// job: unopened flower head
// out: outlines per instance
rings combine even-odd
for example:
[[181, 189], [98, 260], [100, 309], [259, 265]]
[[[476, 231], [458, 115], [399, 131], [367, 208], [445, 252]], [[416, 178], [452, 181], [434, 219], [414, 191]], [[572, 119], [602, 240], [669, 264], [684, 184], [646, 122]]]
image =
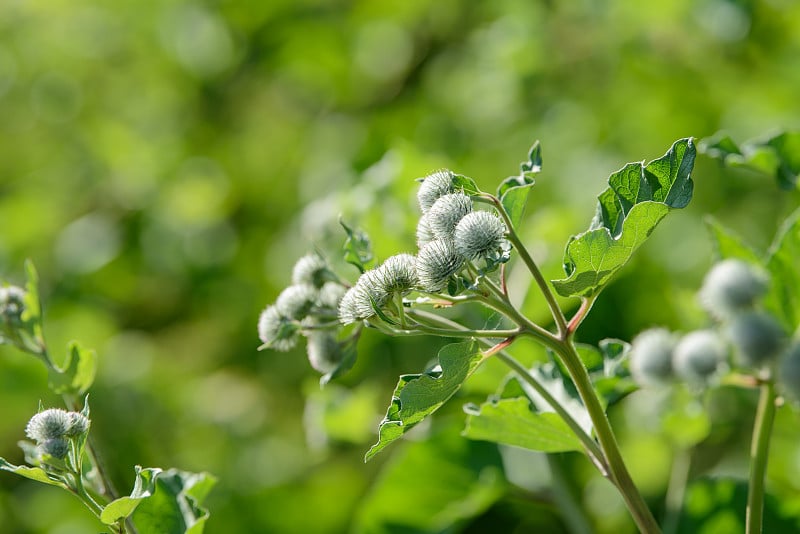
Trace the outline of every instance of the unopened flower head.
[[449, 241], [438, 239], [425, 245], [419, 252], [417, 258], [417, 273], [420, 286], [427, 292], [439, 292], [445, 288], [450, 277], [456, 273], [463, 267], [464, 259], [455, 249], [454, 245]]
[[377, 271], [383, 284], [383, 291], [392, 294], [398, 293], [403, 294], [418, 285], [418, 279], [416, 269], [416, 257], [410, 254], [404, 253], [387, 258]]
[[70, 444], [67, 439], [59, 438], [53, 438], [45, 441], [39, 445], [39, 448], [42, 453], [46, 454], [58, 459], [62, 459], [66, 457], [70, 449]]
[[435, 202], [427, 213], [428, 224], [432, 232], [437, 239], [453, 240], [456, 226], [463, 217], [472, 211], [473, 208], [472, 201], [469, 196], [459, 192], [460, 193], [452, 193], [442, 196]]
[[333, 335], [327, 332], [314, 332], [308, 335], [307, 354], [310, 365], [319, 372], [325, 374], [332, 372], [339, 364], [342, 360], [344, 355], [341, 345]]
[[673, 334], [664, 328], [652, 328], [642, 332], [633, 339], [630, 357], [630, 370], [634, 379], [638, 384], [646, 386], [664, 383], [670, 380], [673, 374], [672, 359], [677, 340]]
[[320, 307], [328, 309], [338, 309], [339, 304], [346, 291], [346, 288], [338, 282], [326, 282], [320, 289], [318, 294], [317, 303]]
[[454, 238], [455, 246], [458, 253], [468, 260], [491, 255], [500, 249], [503, 243], [506, 227], [500, 218], [492, 213], [485, 211], [477, 211], [466, 214], [455, 226]]
[[421, 211], [425, 213], [430, 209], [437, 199], [446, 194], [453, 192], [453, 173], [448, 170], [441, 170], [429, 175], [425, 177], [418, 191], [418, 200]]
[[733, 346], [738, 363], [746, 367], [756, 367], [774, 360], [785, 346], [786, 336], [782, 327], [770, 314], [764, 312], [746, 311], [735, 315], [725, 326], [725, 334]]
[[7, 286], [5, 287], [0, 287], [0, 315], [4, 321], [11, 323], [20, 323], [22, 313], [25, 308], [24, 300], [27, 293], [22, 288], [15, 286]]
[[712, 330], [698, 330], [685, 335], [676, 346], [673, 358], [673, 365], [677, 374], [687, 380], [697, 382], [703, 382], [716, 372], [727, 357], [727, 348], [718, 334]]
[[325, 282], [332, 279], [332, 273], [325, 259], [318, 254], [312, 253], [302, 257], [295, 263], [292, 273], [292, 283], [295, 285], [309, 285], [317, 288], [321, 288]]
[[304, 318], [310, 311], [317, 300], [318, 294], [315, 287], [307, 284], [289, 286], [282, 291], [277, 298], [275, 305], [279, 312], [284, 316], [298, 320]]
[[67, 437], [71, 438], [80, 436], [88, 431], [90, 424], [90, 420], [80, 412], [69, 412], [70, 421], [70, 425], [65, 435]]
[[259, 336], [262, 342], [270, 348], [280, 351], [287, 351], [291, 349], [296, 345], [299, 336], [297, 323], [290, 318], [280, 313], [276, 306], [269, 306], [262, 311], [259, 318], [258, 327]]
[[699, 298], [703, 306], [714, 316], [718, 318], [726, 318], [744, 309], [750, 308], [766, 293], [769, 281], [767, 275], [754, 266], [744, 261], [736, 259], [728, 259], [715, 264], [707, 274], [699, 293]]
[[28, 437], [39, 443], [54, 439], [61, 439], [68, 435], [73, 425], [73, 420], [70, 412], [61, 409], [51, 408], [35, 414], [29, 421], [26, 427], [25, 432]]
[[356, 284], [345, 293], [339, 305], [339, 319], [342, 324], [350, 324], [376, 315], [375, 307], [382, 308], [388, 300], [390, 295], [385, 289], [382, 277], [376, 268], [365, 272], [360, 276]]
[[419, 219], [416, 231], [417, 244], [418, 248], [422, 248], [422, 247], [436, 238], [429, 224], [427, 214], [423, 214]]

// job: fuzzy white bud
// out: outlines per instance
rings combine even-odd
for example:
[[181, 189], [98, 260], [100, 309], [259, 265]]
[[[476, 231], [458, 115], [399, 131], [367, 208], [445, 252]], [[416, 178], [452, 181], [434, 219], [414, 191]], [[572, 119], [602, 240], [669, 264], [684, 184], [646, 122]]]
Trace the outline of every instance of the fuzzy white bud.
[[387, 293], [405, 293], [418, 285], [418, 279], [416, 269], [416, 257], [410, 254], [404, 253], [387, 258], [384, 263], [376, 270], [383, 284], [383, 291]]
[[342, 298], [346, 292], [346, 288], [338, 282], [326, 282], [320, 289], [318, 294], [317, 303], [320, 307], [328, 309], [337, 309]]
[[503, 243], [506, 227], [502, 220], [492, 213], [485, 211], [476, 211], [467, 214], [457, 223], [454, 233], [454, 239], [456, 251], [469, 261], [478, 257], [485, 257], [499, 250]]
[[434, 236], [438, 239], [451, 240], [453, 239], [456, 226], [463, 217], [472, 211], [473, 207], [471, 197], [459, 192], [445, 195], [441, 197], [435, 202], [427, 213], [427, 222]]
[[782, 389], [796, 400], [800, 400], [800, 341], [796, 341], [788, 350], [784, 356], [782, 357], [777, 378], [782, 387]]
[[642, 332], [633, 339], [630, 357], [630, 371], [635, 381], [639, 384], [645, 386], [654, 385], [667, 382], [673, 377], [672, 359], [677, 340], [673, 334], [664, 328], [652, 328]]
[[463, 267], [464, 259], [455, 249], [452, 243], [445, 240], [437, 239], [425, 245], [419, 252], [417, 258], [417, 273], [420, 286], [427, 292], [441, 292], [447, 285], [448, 279]]
[[73, 419], [70, 412], [61, 409], [54, 408], [45, 410], [34, 415], [29, 421], [25, 430], [26, 435], [38, 443], [42, 443], [49, 440], [64, 438], [71, 430], [73, 426]]
[[290, 318], [280, 313], [276, 306], [269, 306], [262, 311], [259, 318], [258, 327], [259, 339], [271, 349], [285, 352], [293, 348], [296, 344], [299, 336], [298, 329], [298, 325]]
[[318, 293], [314, 286], [306, 284], [300, 285], [293, 285], [286, 288], [280, 293], [276, 300], [275, 305], [281, 315], [289, 318], [298, 320], [307, 316], [317, 299]]
[[769, 281], [767, 276], [756, 267], [744, 261], [736, 259], [726, 259], [714, 265], [708, 273], [698, 294], [700, 302], [709, 313], [718, 318], [727, 318], [742, 310], [750, 308], [766, 293]]
[[717, 333], [712, 330], [698, 330], [685, 335], [676, 346], [673, 358], [673, 365], [677, 374], [687, 380], [697, 382], [706, 380], [717, 371], [720, 365], [725, 361], [727, 354], [727, 348]]
[[321, 288], [325, 282], [331, 279], [331, 272], [327, 262], [321, 255], [312, 253], [300, 258], [295, 264], [292, 271], [292, 283], [295, 285], [310, 285], [317, 288]]
[[785, 346], [786, 336], [782, 327], [772, 316], [766, 313], [750, 311], [736, 314], [725, 327], [725, 335], [734, 347], [737, 363], [747, 367], [756, 367], [774, 360]]
[[430, 227], [427, 214], [423, 214], [419, 219], [416, 231], [417, 247], [421, 248], [428, 243], [432, 241], [436, 238]]
[[325, 374], [329, 373], [335, 369], [342, 360], [344, 355], [340, 344], [334, 336], [326, 332], [314, 332], [308, 335], [307, 354], [310, 365], [319, 372]]
[[419, 188], [417, 196], [421, 211], [425, 213], [430, 209], [437, 199], [446, 194], [453, 192], [453, 173], [448, 170], [440, 170], [425, 177]]

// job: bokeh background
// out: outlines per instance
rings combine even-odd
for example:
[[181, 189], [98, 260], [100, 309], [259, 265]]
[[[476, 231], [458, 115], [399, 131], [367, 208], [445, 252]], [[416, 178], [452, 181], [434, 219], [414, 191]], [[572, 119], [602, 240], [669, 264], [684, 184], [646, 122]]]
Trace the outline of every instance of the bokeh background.
[[[344, 236], [336, 220], [340, 214], [370, 233], [378, 258], [414, 248], [415, 179], [443, 166], [472, 177], [486, 190], [515, 172], [535, 138], [542, 141], [544, 162], [521, 232], [549, 276], [557, 279], [566, 238], [586, 228], [607, 175], [630, 161], [656, 159], [679, 137], [705, 137], [723, 129], [739, 141], [800, 124], [800, 4], [791, 0], [548, 1], [370, 0], [169, 1], [5, 0], [0, 4], [0, 276], [12, 283], [23, 283], [23, 261], [30, 257], [40, 273], [46, 335], [52, 352], [60, 354], [72, 338], [99, 352], [99, 376], [90, 396], [94, 434], [119, 489], [129, 490], [135, 464], [212, 472], [220, 481], [207, 502], [213, 513], [206, 532], [554, 532], [568, 528], [557, 507], [559, 493], [571, 495], [597, 532], [634, 532], [620, 501], [583, 458], [566, 454], [551, 458], [460, 438], [463, 402], [484, 399], [504, 373], [490, 364], [422, 432], [363, 464], [398, 375], [423, 371], [443, 340], [391, 339], [368, 333], [361, 342], [359, 362], [348, 375], [321, 390], [301, 347], [290, 353], [257, 352], [256, 320], [260, 311], [287, 285], [294, 260], [314, 248], [337, 258]], [[687, 330], [707, 322], [692, 296], [714, 256], [702, 220], [710, 213], [759, 248], [766, 248], [781, 219], [798, 204], [798, 193], [781, 191], [770, 177], [722, 168], [701, 156], [695, 168], [696, 196], [689, 208], [668, 218], [600, 300], [580, 335], [586, 343], [609, 337], [627, 339], [654, 323]], [[0, 531], [4, 533], [96, 533], [101, 527], [66, 493], [6, 473], [0, 476]], [[637, 395], [611, 413], [636, 478], [660, 515], [675, 451], [652, 413], [657, 402]], [[0, 456], [22, 463], [16, 443], [38, 405], [61, 406], [47, 390], [45, 372], [34, 358], [0, 346]], [[724, 390], [715, 401], [714, 434], [696, 449], [691, 478], [746, 474], [747, 430], [755, 399]], [[770, 519], [796, 526], [800, 511], [800, 453], [796, 415], [783, 409], [770, 466]], [[685, 531], [734, 532], [743, 512], [738, 485], [710, 478], [690, 489]], [[533, 318], [548, 321], [541, 303], [534, 296], [524, 305]], [[741, 514], [714, 507], [734, 499]], [[343, 266], [341, 273], [354, 280], [356, 270]], [[537, 349], [523, 345], [520, 357]]]

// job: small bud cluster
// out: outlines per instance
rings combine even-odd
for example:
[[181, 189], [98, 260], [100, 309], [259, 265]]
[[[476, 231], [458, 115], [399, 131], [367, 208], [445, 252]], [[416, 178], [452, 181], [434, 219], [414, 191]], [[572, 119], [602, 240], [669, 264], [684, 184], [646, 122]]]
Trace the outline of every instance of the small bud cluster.
[[709, 271], [698, 294], [701, 303], [716, 322], [715, 327], [692, 332], [679, 339], [663, 328], [653, 329], [641, 333], [632, 342], [630, 366], [632, 377], [641, 385], [669, 382], [676, 377], [695, 384], [704, 384], [728, 366], [755, 373], [774, 369], [780, 359], [777, 378], [787, 384], [787, 389], [795, 389], [800, 397], [800, 348], [791, 348], [787, 351], [787, 336], [783, 328], [773, 316], [760, 308], [760, 303], [768, 288], [769, 277], [754, 266], [741, 260], [729, 259], [718, 263]]
[[64, 459], [70, 451], [70, 441], [78, 438], [89, 431], [90, 421], [82, 414], [78, 412], [70, 412], [60, 409], [53, 408], [42, 411], [33, 416], [28, 423], [25, 430], [27, 436], [36, 442], [38, 450], [41, 454], [58, 459]]

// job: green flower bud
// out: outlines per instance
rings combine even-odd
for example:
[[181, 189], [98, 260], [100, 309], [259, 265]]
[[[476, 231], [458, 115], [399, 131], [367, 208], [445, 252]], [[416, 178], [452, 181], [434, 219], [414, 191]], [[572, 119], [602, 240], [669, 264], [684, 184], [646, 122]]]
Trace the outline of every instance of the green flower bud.
[[317, 300], [318, 294], [314, 286], [304, 284], [302, 285], [293, 285], [288, 287], [281, 292], [277, 298], [275, 305], [278, 310], [283, 316], [298, 320], [306, 317]]
[[38, 443], [43, 443], [49, 440], [63, 438], [69, 433], [73, 423], [71, 413], [61, 409], [53, 408], [45, 410], [34, 415], [29, 421], [25, 430], [26, 435]]
[[453, 192], [453, 173], [448, 170], [440, 170], [424, 178], [417, 195], [421, 211], [426, 214], [438, 198], [449, 193]]
[[727, 355], [727, 348], [717, 333], [712, 330], [698, 330], [685, 335], [676, 346], [673, 357], [673, 366], [677, 374], [688, 381], [701, 382], [706, 380], [713, 375], [725, 360]]
[[699, 293], [700, 302], [709, 313], [718, 318], [726, 318], [742, 310], [750, 308], [766, 293], [768, 286], [768, 277], [754, 266], [744, 261], [736, 259], [728, 259], [715, 264], [707, 274]]
[[293, 348], [296, 344], [299, 336], [297, 323], [290, 318], [280, 313], [276, 306], [269, 306], [261, 312], [258, 324], [258, 331], [260, 340], [270, 348], [280, 351], [287, 351]]
[[734, 347], [738, 364], [747, 367], [757, 367], [775, 359], [784, 347], [786, 338], [783, 328], [771, 315], [763, 312], [751, 312], [736, 314], [725, 327], [725, 335]]
[[456, 226], [463, 217], [473, 210], [472, 201], [469, 196], [459, 192], [445, 195], [439, 198], [431, 207], [427, 214], [427, 222], [434, 236], [438, 239], [449, 240], [453, 239]]
[[338, 282], [326, 282], [320, 289], [318, 295], [317, 303], [320, 307], [328, 309], [338, 309], [339, 304], [346, 291], [346, 288]]
[[382, 290], [387, 293], [393, 294], [398, 293], [402, 294], [407, 292], [419, 284], [416, 269], [416, 257], [410, 254], [404, 253], [387, 258], [377, 271], [383, 285]]
[[434, 240], [435, 236], [432, 231], [430, 227], [427, 214], [423, 214], [420, 218], [418, 223], [416, 232], [417, 244], [418, 248], [421, 248], [428, 243]]
[[677, 341], [674, 335], [664, 328], [652, 328], [642, 332], [633, 339], [630, 357], [630, 371], [635, 381], [642, 386], [654, 385], [667, 382], [673, 378], [672, 360]]
[[492, 213], [485, 211], [476, 211], [466, 215], [457, 223], [454, 233], [454, 239], [456, 251], [469, 261], [478, 257], [485, 257], [499, 250], [503, 244], [506, 227], [500, 218]]
[[781, 385], [782, 389], [796, 400], [800, 400], [800, 341], [796, 341], [790, 347], [787, 352], [782, 358], [777, 379]]
[[292, 281], [293, 285], [309, 285], [320, 289], [326, 281], [332, 280], [332, 273], [326, 260], [318, 254], [313, 253], [302, 257], [295, 263], [292, 273]]
[[307, 354], [310, 365], [320, 373], [325, 374], [332, 372], [339, 364], [343, 360], [344, 354], [340, 344], [334, 336], [326, 332], [314, 332], [308, 335]]
[[66, 457], [70, 449], [70, 445], [68, 439], [58, 438], [52, 438], [54, 439], [49, 439], [40, 444], [39, 448], [42, 454], [47, 454], [58, 459], [62, 459]]
[[448, 279], [463, 268], [464, 259], [455, 249], [454, 245], [448, 241], [437, 239], [425, 245], [419, 252], [417, 258], [417, 273], [420, 286], [427, 292], [441, 292], [447, 285]]

